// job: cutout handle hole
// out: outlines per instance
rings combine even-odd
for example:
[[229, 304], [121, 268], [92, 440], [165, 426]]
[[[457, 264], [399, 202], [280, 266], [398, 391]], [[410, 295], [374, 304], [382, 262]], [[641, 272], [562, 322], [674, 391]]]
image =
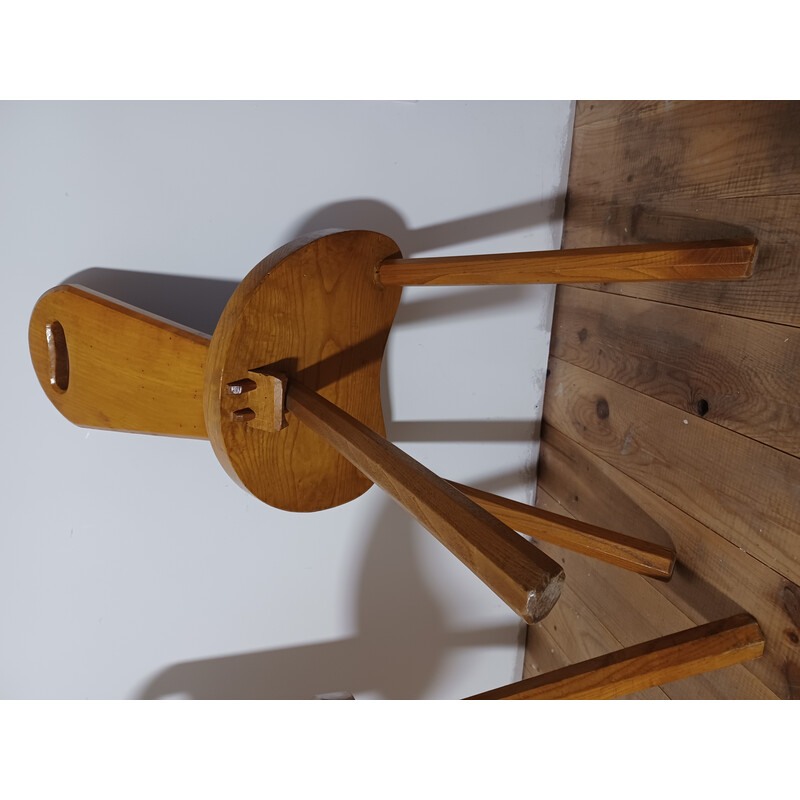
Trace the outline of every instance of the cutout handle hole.
[[65, 334], [63, 327], [59, 321], [54, 321], [46, 326], [46, 336], [47, 340], [50, 366], [50, 382], [52, 387], [60, 392], [65, 392], [69, 384], [69, 358]]

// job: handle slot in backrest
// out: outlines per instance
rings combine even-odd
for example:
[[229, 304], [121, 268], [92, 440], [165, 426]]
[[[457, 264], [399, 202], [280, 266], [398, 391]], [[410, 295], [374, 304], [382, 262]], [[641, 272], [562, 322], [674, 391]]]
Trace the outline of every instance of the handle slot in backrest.
[[69, 384], [69, 357], [65, 335], [62, 324], [57, 320], [47, 324], [46, 329], [50, 366], [50, 383], [58, 392], [66, 392]]

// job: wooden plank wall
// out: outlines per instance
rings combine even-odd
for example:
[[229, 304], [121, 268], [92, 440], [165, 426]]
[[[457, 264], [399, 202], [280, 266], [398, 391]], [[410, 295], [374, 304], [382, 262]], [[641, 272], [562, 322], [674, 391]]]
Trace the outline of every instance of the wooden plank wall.
[[685, 241], [755, 235], [761, 244], [752, 279], [742, 282], [618, 284], [562, 286], [557, 291], [544, 409], [537, 506], [676, 547], [679, 560], [672, 581], [658, 582], [543, 545], [565, 565], [568, 587], [551, 617], [529, 629], [525, 676], [745, 610], [756, 616], [766, 637], [765, 655], [759, 660], [660, 687], [638, 696], [654, 698], [800, 698], [800, 235], [800, 102], [581, 102], [577, 104], [563, 244], [564, 248], [664, 241]]

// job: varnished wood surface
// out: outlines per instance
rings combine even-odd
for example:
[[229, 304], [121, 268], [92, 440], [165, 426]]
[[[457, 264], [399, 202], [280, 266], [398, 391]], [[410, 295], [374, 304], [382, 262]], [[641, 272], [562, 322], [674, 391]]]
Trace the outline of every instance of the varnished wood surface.
[[764, 640], [757, 623], [750, 615], [741, 614], [736, 616], [665, 636], [558, 670], [477, 695], [470, 699], [494, 700], [501, 699], [608, 699], [759, 657], [763, 651]]
[[604, 528], [584, 523], [474, 488], [453, 482], [455, 488], [513, 529], [536, 539], [554, 544], [641, 574], [667, 579], [672, 575], [675, 559], [674, 549]]
[[[50, 290], [41, 297], [33, 311], [29, 328], [29, 346], [35, 372], [43, 391], [60, 412], [74, 424], [85, 427], [200, 438], [206, 437], [202, 398], [203, 378], [209, 340], [207, 336], [80, 286], [64, 285]], [[48, 345], [47, 330], [55, 322], [60, 327], [57, 363], [50, 363], [56, 344]]]
[[800, 395], [796, 394], [797, 376], [800, 372], [800, 330], [794, 328], [609, 294], [572, 287], [563, 287], [552, 327], [551, 355], [674, 406], [691, 419], [699, 417], [796, 456], [800, 456]]
[[315, 511], [342, 504], [364, 493], [372, 484], [346, 458], [304, 426], [291, 424], [276, 434], [250, 424], [247, 415], [235, 414], [248, 406], [241, 396], [230, 392], [228, 385], [248, 378], [248, 371], [269, 366], [310, 387], [379, 434], [385, 432], [380, 396], [380, 375], [383, 352], [400, 297], [400, 288], [384, 288], [374, 280], [379, 263], [398, 252], [397, 244], [384, 235], [362, 231], [327, 232], [294, 241], [267, 257], [244, 278], [223, 312], [211, 342], [204, 392], [206, 424], [215, 454], [231, 476], [255, 496], [273, 506], [290, 511]]
[[548, 614], [559, 597], [565, 574], [559, 565], [536, 547], [398, 448], [322, 397], [296, 381], [290, 381], [286, 396], [286, 409], [294, 418], [293, 426], [303, 425], [339, 452], [362, 473], [385, 490], [526, 622], [536, 622]]
[[[743, 610], [756, 617], [767, 639], [763, 658], [713, 674], [739, 673], [735, 680], [692, 687], [696, 697], [796, 697], [800, 668], [800, 555], [796, 399], [800, 394], [797, 341], [800, 312], [800, 239], [796, 223], [800, 207], [797, 126], [800, 104], [794, 103], [578, 103], [563, 243], [563, 248], [755, 235], [760, 243], [753, 276], [744, 282], [605, 284], [557, 288], [551, 371], [546, 390], [539, 474], [540, 498], [554, 497], [560, 510], [592, 524], [617, 527], [660, 542], [665, 535], [675, 543], [678, 559], [670, 582], [656, 582], [627, 573], [610, 573], [602, 563], [585, 560], [585, 572], [572, 563], [583, 557], [563, 554], [572, 589], [593, 609], [602, 625], [641, 642], [676, 610], [698, 624]], [[697, 678], [662, 687], [672, 697], [676, 686], [693, 684]], [[743, 680], [744, 671], [759, 683]]]
[[748, 277], [752, 271], [757, 245], [753, 238], [731, 240], [590, 248], [522, 253], [387, 260], [380, 265], [379, 279], [385, 286], [438, 285], [552, 284], [586, 282], [630, 281], [709, 280], [738, 280]]

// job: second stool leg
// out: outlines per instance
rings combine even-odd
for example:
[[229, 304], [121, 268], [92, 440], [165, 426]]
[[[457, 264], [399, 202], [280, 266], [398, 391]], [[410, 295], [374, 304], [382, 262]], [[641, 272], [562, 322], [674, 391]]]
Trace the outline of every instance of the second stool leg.
[[[284, 405], [287, 413], [312, 430], [339, 452], [368, 478], [387, 492], [526, 622], [531, 623], [541, 620], [549, 613], [560, 595], [564, 577], [562, 567], [528, 541], [445, 481], [318, 393], [267, 368], [259, 368], [249, 372], [253, 387], [244, 395], [254, 422], [263, 416], [264, 424], [280, 431], [285, 422], [275, 419], [274, 408]], [[274, 398], [282, 394], [284, 404]]]
[[591, 283], [643, 281], [688, 281], [745, 279], [751, 275], [757, 247], [755, 238], [701, 242], [652, 244], [518, 253], [430, 258], [388, 259], [381, 264], [378, 276], [380, 282], [387, 286], [437, 285], [473, 285]]

